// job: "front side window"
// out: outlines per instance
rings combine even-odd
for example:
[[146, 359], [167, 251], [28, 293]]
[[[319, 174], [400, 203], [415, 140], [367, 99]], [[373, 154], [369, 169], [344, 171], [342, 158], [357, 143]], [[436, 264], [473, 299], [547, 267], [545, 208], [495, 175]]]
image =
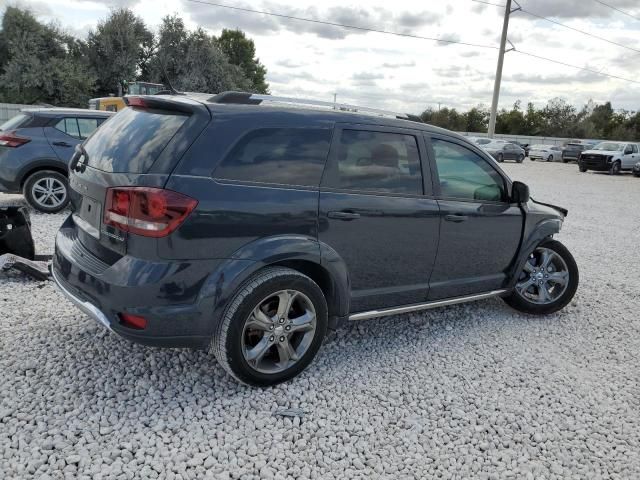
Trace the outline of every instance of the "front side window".
[[331, 131], [327, 129], [287, 128], [265, 128], [252, 131], [243, 137], [223, 160], [214, 173], [215, 178], [231, 180], [318, 187], [329, 151]]
[[504, 181], [501, 175], [489, 165], [487, 161], [474, 152], [458, 144], [438, 139], [431, 139], [434, 152], [440, 187], [442, 197], [468, 200], [487, 201], [502, 201], [506, 198]]
[[325, 182], [327, 186], [342, 189], [389, 193], [418, 195], [423, 193], [422, 178], [417, 140], [413, 135], [359, 130], [344, 130], [342, 132], [337, 149], [337, 162], [332, 166]]

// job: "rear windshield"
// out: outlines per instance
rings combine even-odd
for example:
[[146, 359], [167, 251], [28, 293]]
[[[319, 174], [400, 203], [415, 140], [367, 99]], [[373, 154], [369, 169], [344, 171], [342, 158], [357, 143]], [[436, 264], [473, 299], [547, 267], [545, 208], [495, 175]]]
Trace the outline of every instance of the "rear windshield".
[[145, 173], [150, 169], [165, 147], [189, 117], [184, 115], [149, 109], [141, 109], [130, 107], [123, 110], [111, 118], [95, 131], [89, 138], [84, 145], [88, 158], [87, 164], [92, 167], [106, 172], [121, 173]]
[[21, 127], [28, 122], [31, 117], [29, 114], [19, 113], [11, 118], [7, 121], [0, 125], [0, 131], [7, 131], [16, 129]]

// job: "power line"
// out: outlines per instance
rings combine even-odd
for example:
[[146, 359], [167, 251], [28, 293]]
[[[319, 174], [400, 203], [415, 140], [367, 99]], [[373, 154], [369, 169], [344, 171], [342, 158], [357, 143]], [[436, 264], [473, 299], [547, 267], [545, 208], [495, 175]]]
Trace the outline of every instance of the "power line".
[[619, 76], [606, 73], [596, 70], [590, 68], [582, 67], [545, 57], [519, 50], [514, 50], [515, 53], [532, 57], [572, 68], [589, 72], [599, 75], [608, 77], [633, 83], [640, 84], [640, 81], [634, 80]]
[[640, 17], [638, 17], [620, 9], [614, 6], [599, 0], [593, 0], [596, 2], [602, 5], [610, 8], [621, 13], [634, 19], [640, 21]]
[[362, 31], [372, 32], [409, 38], [434, 41], [441, 43], [454, 44], [498, 50], [497, 46], [483, 44], [479, 44], [450, 40], [443, 38], [428, 37], [406, 33], [395, 32], [387, 30], [352, 25], [306, 18], [266, 11], [234, 6], [202, 0], [186, 0], [190, 2], [201, 4], [244, 12], [261, 14], [286, 19], [338, 27]]
[[[250, 13], [262, 14], [287, 19], [302, 21], [310, 23], [320, 24], [365, 31], [418, 39], [442, 42], [498, 50], [498, 46], [483, 45], [423, 36], [395, 32], [379, 29], [342, 24], [335, 22], [331, 22], [288, 15], [228, 5], [201, 0], [186, 0], [190, 2], [202, 4], [239, 11]], [[581, 67], [545, 57], [517, 50], [513, 50], [517, 53], [521, 54], [558, 64], [612, 78], [640, 84], [640, 81], [633, 80], [618, 76], [600, 72], [589, 68]]]
[[525, 9], [521, 8], [520, 10], [521, 12], [529, 15], [563, 27], [570, 30], [580, 33], [617, 46], [623, 48], [639, 53], [640, 53], [640, 49], [633, 48], [623, 44], [615, 42], [604, 37], [601, 37], [582, 30], [578, 29], [557, 21], [540, 15]]
[[[554, 24], [576, 32], [582, 34], [586, 35], [622, 48], [628, 49], [637, 53], [640, 53], [640, 49], [633, 48], [623, 44], [615, 42], [606, 38], [576, 28], [530, 11], [522, 7], [521, 7], [513, 12], [514, 13], [519, 10], [521, 12], [537, 18]], [[474, 2], [499, 7], [504, 8], [504, 5], [482, 0], [471, 0]], [[593, 0], [599, 3], [610, 6], [599, 0]], [[625, 12], [621, 12], [639, 20], [639, 19]], [[617, 10], [619, 9], [612, 7]]]

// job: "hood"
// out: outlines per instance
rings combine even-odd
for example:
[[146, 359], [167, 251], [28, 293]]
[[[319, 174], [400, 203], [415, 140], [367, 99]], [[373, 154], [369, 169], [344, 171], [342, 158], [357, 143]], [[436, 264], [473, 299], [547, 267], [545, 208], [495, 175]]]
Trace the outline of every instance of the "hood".
[[584, 155], [594, 154], [599, 155], [615, 155], [620, 154], [623, 152], [619, 151], [597, 150], [586, 150], [581, 153]]

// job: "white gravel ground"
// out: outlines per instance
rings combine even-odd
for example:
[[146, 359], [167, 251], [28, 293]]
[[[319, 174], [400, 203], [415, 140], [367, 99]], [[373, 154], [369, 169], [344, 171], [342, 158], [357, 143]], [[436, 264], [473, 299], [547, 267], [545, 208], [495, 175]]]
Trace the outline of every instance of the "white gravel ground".
[[[310, 368], [291, 383], [263, 390], [239, 386], [204, 352], [149, 349], [108, 334], [65, 301], [50, 283], [33, 282], [18, 275], [0, 277], [0, 478], [162, 478], [173, 479], [218, 478], [391, 478], [636, 479], [640, 477], [640, 180], [627, 175], [578, 174], [576, 165], [526, 163], [504, 165], [511, 175], [530, 184], [534, 198], [566, 206], [570, 212], [560, 239], [573, 251], [581, 270], [581, 283], [576, 298], [564, 311], [544, 319], [525, 316], [494, 300], [349, 325], [326, 345]], [[32, 216], [40, 253], [50, 251], [55, 228], [64, 216]], [[294, 418], [275, 415], [280, 409], [300, 409]]]

